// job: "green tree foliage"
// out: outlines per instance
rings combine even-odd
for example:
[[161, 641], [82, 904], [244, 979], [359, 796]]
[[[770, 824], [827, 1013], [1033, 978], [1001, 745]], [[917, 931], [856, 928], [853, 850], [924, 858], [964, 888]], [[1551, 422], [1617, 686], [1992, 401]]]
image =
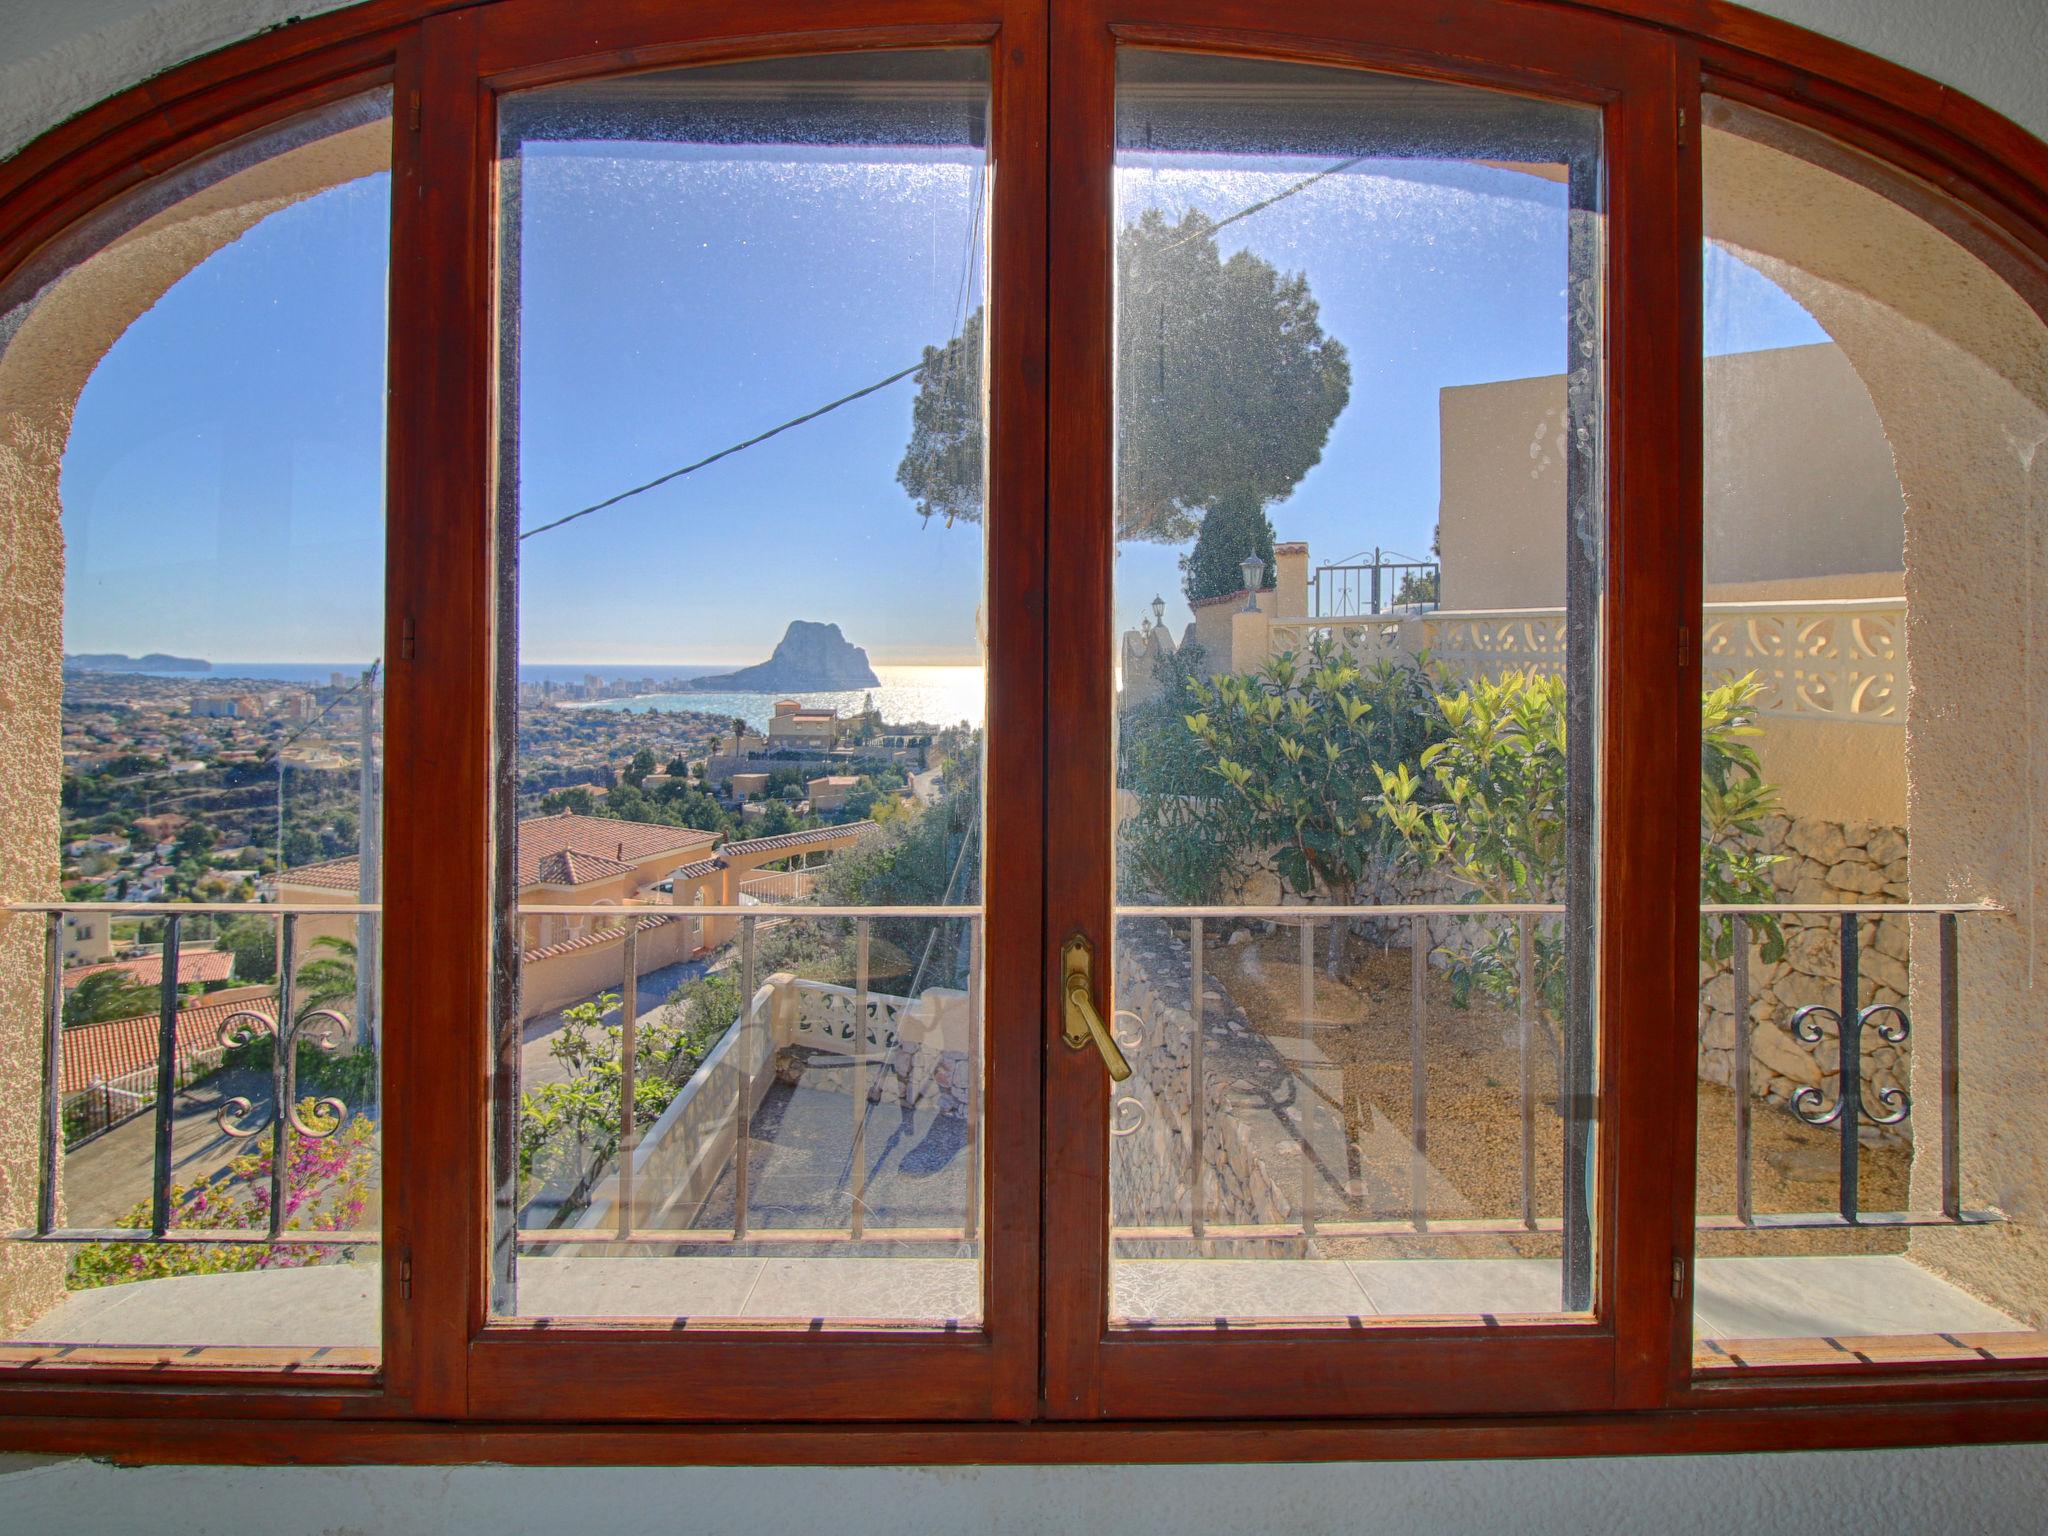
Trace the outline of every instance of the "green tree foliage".
[[334, 935], [323, 935], [314, 939], [308, 949], [309, 957], [296, 971], [293, 988], [296, 1016], [301, 1019], [316, 1011], [333, 1008], [342, 1001], [353, 1002], [356, 994], [357, 966], [357, 947], [353, 941]]
[[254, 983], [270, 981], [275, 978], [277, 934], [275, 921], [253, 915], [228, 918], [218, 933], [219, 947], [235, 955], [235, 978], [239, 983]]
[[[1439, 696], [1436, 705], [1447, 734], [1423, 752], [1418, 774], [1404, 765], [1378, 771], [1382, 814], [1420, 866], [1441, 871], [1462, 884], [1471, 903], [1553, 903], [1563, 900], [1567, 821], [1566, 689], [1562, 678], [1512, 670]], [[1703, 700], [1701, 807], [1704, 900], [1767, 900], [1771, 888], [1767, 871], [1776, 858], [1754, 847], [1775, 800], [1750, 745], [1759, 686], [1749, 675], [1710, 691]], [[1519, 944], [1513, 923], [1488, 922], [1477, 946], [1451, 956], [1454, 993], [1462, 999], [1475, 989], [1512, 1005], [1519, 990]], [[1532, 979], [1538, 1006], [1553, 1022], [1564, 1017], [1566, 935], [1552, 922], [1533, 934]], [[1703, 922], [1702, 957], [1725, 956], [1725, 938]], [[1782, 937], [1768, 920], [1758, 921], [1769, 959], [1781, 953]]]
[[1188, 711], [1198, 707], [1208, 675], [1203, 648], [1192, 642], [1153, 659], [1155, 694], [1123, 715], [1118, 733], [1118, 787], [1135, 797], [1135, 807], [1119, 826], [1118, 877], [1124, 899], [1180, 905], [1217, 904], [1238, 899], [1257, 868], [1256, 832], [1250, 806], [1241, 796], [1222, 797], [1212, 772], [1213, 754], [1189, 726]]
[[136, 1017], [157, 1012], [162, 1004], [158, 985], [137, 981], [126, 971], [115, 969], [92, 972], [68, 990], [63, 1007], [63, 1025], [68, 1028], [110, 1020]]
[[1403, 574], [1402, 580], [1393, 598], [1393, 604], [1398, 607], [1417, 605], [1434, 605], [1440, 602], [1440, 571], [1408, 571]]
[[635, 789], [640, 789], [648, 776], [656, 771], [657, 761], [651, 748], [643, 747], [638, 750], [620, 775], [623, 782]]
[[[838, 852], [818, 873], [817, 900], [830, 905], [870, 906], [970, 904], [980, 900], [981, 732], [952, 730], [941, 733], [932, 758], [941, 767], [945, 790], [935, 805], [893, 812], [853, 848]], [[911, 957], [930, 955], [922, 985], [964, 985], [964, 954], [953, 926], [928, 919], [895, 919], [877, 916], [870, 926], [876, 953], [889, 948]]]
[[[1427, 657], [1416, 667], [1382, 661], [1363, 671], [1327, 637], [1317, 633], [1305, 655], [1282, 653], [1254, 674], [1222, 674], [1193, 686], [1187, 726], [1211, 760], [1204, 766], [1232, 815], [1243, 815], [1249, 845], [1268, 850], [1273, 869], [1290, 892], [1307, 901], [1348, 902], [1365, 881], [1381, 875], [1402, 850], [1401, 841], [1375, 811], [1379, 777], [1392, 764], [1402, 772], [1422, 760], [1438, 735]], [[1344, 923], [1329, 924], [1329, 970], [1339, 970]]]
[[[1304, 275], [1287, 276], [1249, 250], [1222, 257], [1209, 216], [1192, 209], [1174, 223], [1150, 208], [1118, 239], [1118, 537], [1175, 544], [1194, 536], [1204, 512], [1232, 498], [1260, 506], [1287, 496], [1319, 459], [1331, 426], [1349, 400], [1350, 370], [1345, 348], [1324, 332]], [[982, 313], [978, 308], [954, 340], [924, 353], [910, 439], [897, 476], [923, 517], [978, 520], [982, 510]]]
[[[614, 1163], [619, 1151], [623, 1081], [623, 1031], [601, 1023], [605, 1014], [620, 1005], [618, 994], [609, 993], [564, 1010], [564, 1023], [550, 1040], [549, 1053], [565, 1068], [566, 1078], [523, 1093], [518, 1144], [524, 1197], [547, 1185], [582, 1195], [597, 1174]], [[738, 1014], [738, 985], [728, 975], [687, 984], [636, 1027], [634, 1114], [638, 1125], [650, 1125], [660, 1117]]]
[[1274, 529], [1261, 504], [1252, 498], [1235, 494], [1218, 502], [1203, 518], [1193, 548], [1181, 557], [1184, 593], [1191, 603], [1244, 590], [1242, 562], [1255, 555], [1263, 564], [1262, 588], [1272, 588], [1275, 580]]

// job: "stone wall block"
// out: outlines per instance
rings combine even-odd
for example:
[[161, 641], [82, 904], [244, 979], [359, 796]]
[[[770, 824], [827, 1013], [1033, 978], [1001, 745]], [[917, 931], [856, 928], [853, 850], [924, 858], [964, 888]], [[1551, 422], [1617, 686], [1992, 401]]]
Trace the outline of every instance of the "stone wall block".
[[1765, 1067], [1775, 1076], [1790, 1079], [1799, 1085], [1817, 1085], [1822, 1079], [1822, 1067], [1807, 1047], [1781, 1028], [1771, 1027], [1753, 1031], [1751, 1047], [1752, 1059]]
[[1826, 878], [1829, 885], [1835, 892], [1865, 898], [1872, 897], [1883, 891], [1887, 883], [1885, 871], [1861, 859], [1844, 859], [1829, 868]]
[[1804, 817], [1792, 823], [1785, 836], [1789, 847], [1806, 858], [1825, 865], [1831, 865], [1841, 860], [1849, 846], [1843, 826], [1839, 823]]

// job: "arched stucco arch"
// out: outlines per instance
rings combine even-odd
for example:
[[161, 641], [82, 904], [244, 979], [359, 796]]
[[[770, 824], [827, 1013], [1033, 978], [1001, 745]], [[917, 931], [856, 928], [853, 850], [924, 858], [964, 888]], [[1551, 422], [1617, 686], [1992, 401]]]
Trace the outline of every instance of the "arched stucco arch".
[[[1801, 154], [1799, 132], [1765, 117], [1723, 109], [1724, 131], [1705, 135], [1706, 234], [1801, 302], [1843, 351], [1877, 409], [1904, 497], [1907, 691], [1906, 766], [1912, 901], [1988, 900], [2011, 915], [1961, 921], [1962, 1162], [1965, 1206], [1995, 1205], [2018, 1220], [1992, 1229], [1915, 1231], [1912, 1253], [2039, 1325], [2048, 1314], [2048, 1113], [2048, 1049], [2035, 1022], [2042, 999], [2034, 981], [2048, 955], [2039, 917], [2048, 888], [2048, 842], [2040, 822], [2048, 801], [2048, 758], [2037, 722], [2048, 688], [2042, 645], [2048, 638], [2048, 510], [2036, 457], [2048, 438], [2048, 326], [2023, 294], [1985, 259], [1882, 190], [1885, 173], [1837, 174], [1844, 151], [1822, 143]], [[1940, 1209], [1934, 1039], [1941, 1008], [1936, 965], [1913, 965], [1910, 1010], [1920, 1042], [1914, 1096], [1926, 1109], [1912, 1173], [1914, 1209]], [[1922, 919], [1913, 936], [1916, 958], [1932, 959], [1933, 926]], [[1918, 187], [1902, 189], [1916, 202], [1936, 195]]]
[[[323, 191], [389, 168], [390, 124], [381, 92], [299, 120], [154, 183], [75, 231], [0, 292], [0, 758], [0, 901], [46, 901], [58, 896], [61, 828], [64, 552], [60, 483], [77, 401], [97, 366], [132, 324], [201, 263], [276, 212]], [[43, 926], [39, 916], [0, 916], [0, 1059], [19, 1064], [39, 1060]], [[0, 1230], [31, 1223], [39, 1125], [35, 1073], [13, 1072], [0, 1103]], [[63, 1253], [29, 1244], [0, 1244], [0, 1332], [41, 1312], [62, 1292]]]

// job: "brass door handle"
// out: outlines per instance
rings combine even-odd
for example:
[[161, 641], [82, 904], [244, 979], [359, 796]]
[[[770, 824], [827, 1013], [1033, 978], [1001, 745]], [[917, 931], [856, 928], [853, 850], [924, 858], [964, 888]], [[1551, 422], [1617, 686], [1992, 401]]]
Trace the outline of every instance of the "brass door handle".
[[1123, 1082], [1132, 1075], [1132, 1069], [1092, 1001], [1092, 947], [1084, 936], [1076, 934], [1067, 941], [1062, 950], [1063, 1038], [1070, 1049], [1081, 1050], [1092, 1040], [1099, 1051], [1112, 1082]]

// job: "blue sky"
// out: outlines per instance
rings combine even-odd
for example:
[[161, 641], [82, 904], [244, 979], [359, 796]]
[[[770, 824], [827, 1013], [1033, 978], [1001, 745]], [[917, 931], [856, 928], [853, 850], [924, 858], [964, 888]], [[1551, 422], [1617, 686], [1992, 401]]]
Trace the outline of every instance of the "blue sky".
[[[980, 166], [964, 152], [541, 145], [526, 158], [523, 187], [521, 521], [531, 526], [699, 457], [911, 363], [979, 300], [967, 246]], [[362, 660], [375, 653], [381, 632], [382, 402], [388, 179], [380, 175], [277, 213], [176, 285], [109, 353], [83, 395], [65, 468], [68, 650], [176, 651], [217, 660]], [[983, 552], [979, 528], [921, 526], [893, 475], [907, 436], [913, 387], [908, 381], [694, 475], [526, 543], [521, 654], [527, 662], [743, 663], [764, 657], [790, 618], [835, 621], [878, 662], [972, 661]], [[1281, 539], [1307, 539], [1318, 562], [1375, 546], [1425, 553], [1438, 504], [1437, 393], [1443, 386], [1558, 372], [1563, 357], [1563, 188], [1486, 166], [1364, 166], [1234, 225], [1222, 238], [1308, 276], [1326, 328], [1350, 349], [1354, 389], [1317, 468], [1271, 514]], [[1148, 202], [1222, 215], [1278, 191], [1324, 162], [1163, 157], [1127, 160], [1121, 185], [1127, 217]], [[1710, 352], [1825, 340], [1799, 306], [1738, 262], [1710, 255]], [[1119, 619], [1131, 623], [1157, 590], [1183, 622], [1174, 550], [1136, 545], [1119, 557]]]

